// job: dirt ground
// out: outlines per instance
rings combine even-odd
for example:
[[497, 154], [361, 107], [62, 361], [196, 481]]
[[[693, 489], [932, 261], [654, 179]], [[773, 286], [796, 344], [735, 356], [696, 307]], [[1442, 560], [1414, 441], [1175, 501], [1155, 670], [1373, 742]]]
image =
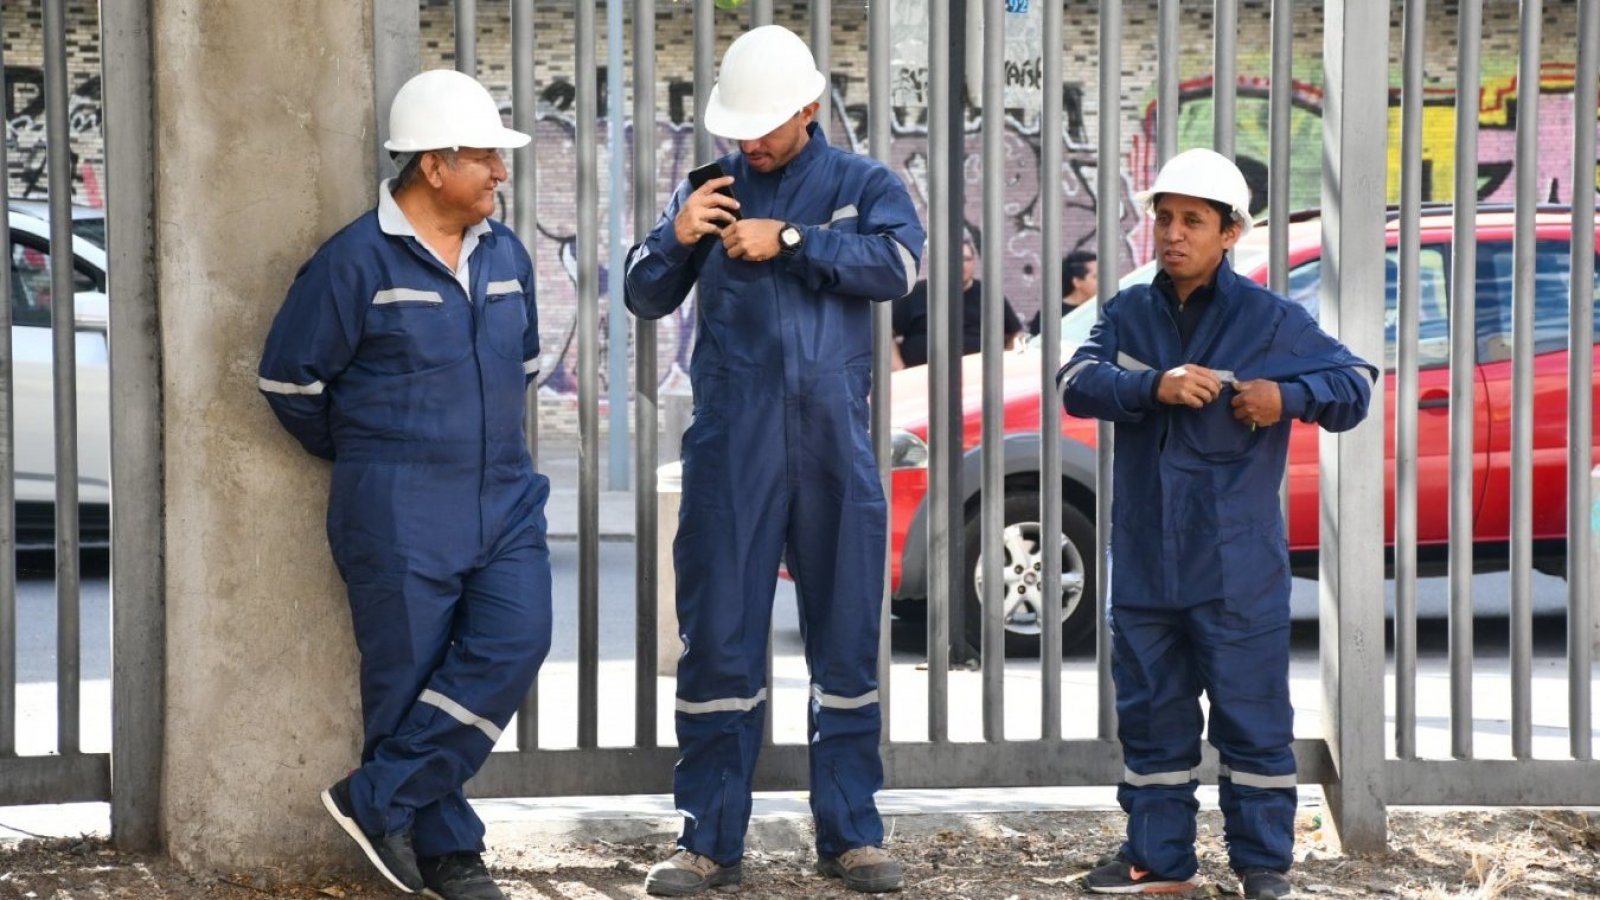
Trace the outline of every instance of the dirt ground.
[[[1424, 900], [1569, 897], [1600, 898], [1600, 814], [1541, 810], [1392, 812], [1390, 849], [1382, 854], [1358, 858], [1330, 850], [1315, 812], [1301, 814], [1294, 881], [1302, 898], [1398, 897]], [[1115, 811], [1040, 814], [1023, 829], [1001, 825], [891, 837], [889, 848], [907, 865], [906, 896], [1005, 900], [1085, 895], [1078, 881], [1100, 856], [1116, 849], [1123, 821]], [[119, 853], [97, 838], [29, 840], [0, 847], [0, 899], [73, 900], [92, 898], [215, 898], [219, 900], [260, 900], [264, 898], [375, 898], [397, 896], [370, 881], [327, 879], [285, 884], [263, 874], [199, 876], [183, 872], [166, 860]], [[662, 844], [619, 844], [599, 841], [496, 850], [489, 861], [501, 885], [513, 900], [643, 897], [642, 883], [647, 867], [670, 849]], [[856, 896], [810, 871], [810, 852], [754, 852], [746, 858], [744, 887], [720, 893], [748, 898], [840, 898]], [[1238, 886], [1226, 868], [1219, 813], [1208, 812], [1200, 818], [1201, 885], [1191, 897], [1233, 896]]]

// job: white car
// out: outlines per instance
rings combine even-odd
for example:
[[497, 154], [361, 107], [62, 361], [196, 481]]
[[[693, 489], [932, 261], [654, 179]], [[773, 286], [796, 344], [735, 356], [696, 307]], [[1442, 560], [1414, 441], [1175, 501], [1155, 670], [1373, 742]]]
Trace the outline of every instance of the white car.
[[[20, 201], [9, 212], [10, 301], [12, 314], [13, 384], [13, 437], [18, 549], [47, 549], [54, 545], [55, 471], [53, 344], [51, 328], [51, 254], [48, 220]], [[97, 211], [74, 210], [73, 258], [75, 302], [80, 542], [81, 546], [107, 546], [109, 537], [109, 422], [106, 266], [103, 244], [104, 224]]]

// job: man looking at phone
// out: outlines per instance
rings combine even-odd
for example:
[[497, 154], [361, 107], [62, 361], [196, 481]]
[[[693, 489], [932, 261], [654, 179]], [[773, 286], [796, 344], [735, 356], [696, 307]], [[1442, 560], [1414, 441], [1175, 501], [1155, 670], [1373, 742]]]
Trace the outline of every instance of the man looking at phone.
[[690, 368], [696, 412], [682, 443], [683, 498], [674, 550], [678, 618], [685, 648], [678, 667], [676, 726], [680, 756], [674, 775], [676, 802], [684, 817], [676, 854], [650, 871], [646, 891], [675, 897], [738, 882], [767, 696], [766, 650], [779, 562], [795, 577], [811, 684], [808, 718], [811, 803], [816, 825], [818, 870], [861, 892], [899, 890], [902, 868], [883, 851], [884, 830], [873, 797], [882, 784], [877, 666], [887, 521], [885, 500], [868, 440], [867, 400], [871, 384], [872, 304], [905, 295], [914, 283], [925, 236], [905, 187], [885, 165], [829, 146], [814, 118], [825, 82], [804, 42], [783, 27], [763, 26], [741, 36], [727, 50], [705, 112], [708, 131], [739, 143], [720, 163], [726, 175], [679, 186], [652, 232], [629, 253], [625, 300], [634, 314], [651, 320], [670, 313], [696, 285], [700, 327]]

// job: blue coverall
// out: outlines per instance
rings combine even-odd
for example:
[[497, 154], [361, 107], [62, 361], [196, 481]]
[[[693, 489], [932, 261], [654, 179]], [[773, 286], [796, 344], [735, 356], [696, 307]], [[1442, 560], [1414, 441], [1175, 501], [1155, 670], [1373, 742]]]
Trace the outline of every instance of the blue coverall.
[[362, 764], [349, 785], [358, 823], [374, 836], [411, 828], [419, 857], [483, 850], [483, 825], [466, 801], [461, 786], [479, 769], [532, 682], [549, 646], [551, 583], [543, 513], [549, 482], [533, 470], [522, 427], [525, 388], [537, 371], [539, 344], [531, 259], [509, 228], [489, 220], [468, 230], [462, 250], [467, 284], [416, 238], [384, 183], [378, 206], [329, 239], [299, 272], [270, 330], [260, 368], [260, 387], [284, 427], [312, 454], [334, 461], [326, 529], [334, 560], [347, 586], [360, 663], [364, 726]]
[[[1210, 697], [1209, 739], [1221, 756], [1220, 798], [1232, 868], [1290, 868], [1296, 794], [1288, 679], [1290, 570], [1279, 497], [1293, 418], [1337, 432], [1352, 428], [1365, 417], [1376, 370], [1321, 330], [1303, 308], [1234, 273], [1225, 259], [1215, 276], [1212, 298], [1185, 347], [1162, 286], [1141, 285], [1122, 290], [1107, 303], [1102, 319], [1058, 376], [1068, 413], [1115, 422], [1110, 601], [1114, 679], [1125, 768], [1118, 799], [1130, 818], [1122, 854], [1132, 863], [1172, 879], [1195, 874], [1195, 769], [1200, 761], [1201, 689]], [[1234, 372], [1237, 380], [1277, 380], [1283, 404], [1280, 422], [1256, 430], [1233, 418], [1231, 387], [1201, 409], [1161, 404], [1154, 397], [1161, 373], [1185, 363]]]
[[672, 225], [691, 188], [681, 183], [653, 231], [628, 255], [627, 307], [642, 318], [656, 319], [674, 310], [697, 283], [699, 323], [691, 365], [695, 415], [682, 443], [683, 495], [674, 553], [678, 616], [685, 649], [678, 666], [676, 802], [685, 819], [678, 845], [728, 866], [741, 858], [768, 689], [765, 683], [766, 654], [776, 574], [782, 560], [796, 581], [803, 639], [812, 682], [808, 721], [811, 799], [819, 854], [832, 857], [859, 846], [881, 844], [884, 831], [872, 796], [882, 785], [876, 676], [887, 520], [886, 505], [867, 434], [873, 331], [871, 302], [903, 297], [913, 285], [925, 237], [906, 189], [888, 167], [830, 146], [814, 123], [800, 153], [777, 173], [754, 172], [737, 152], [721, 158], [744, 217], [777, 219], [804, 227], [803, 245], [795, 255], [759, 262], [730, 259], [715, 234], [690, 245], [679, 245]]

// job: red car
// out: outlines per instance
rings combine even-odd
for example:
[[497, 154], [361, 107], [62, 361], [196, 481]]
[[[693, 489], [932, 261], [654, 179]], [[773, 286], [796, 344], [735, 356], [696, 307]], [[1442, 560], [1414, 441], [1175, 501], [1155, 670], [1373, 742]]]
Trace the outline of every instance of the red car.
[[[1477, 374], [1475, 427], [1474, 542], [1479, 571], [1505, 567], [1509, 549], [1513, 213], [1483, 209], [1477, 218]], [[1538, 213], [1535, 300], [1535, 403], [1533, 497], [1534, 566], [1539, 570], [1564, 576], [1566, 544], [1566, 424], [1570, 212], [1550, 210]], [[1419, 566], [1425, 574], [1443, 572], [1448, 542], [1449, 432], [1448, 308], [1451, 276], [1452, 212], [1432, 208], [1423, 215], [1420, 260], [1418, 498]], [[1043, 606], [1038, 583], [1044, 549], [1039, 526], [1040, 355], [1034, 347], [1006, 354], [1004, 385], [1006, 636], [1007, 653], [1038, 653]], [[914, 613], [926, 605], [927, 368], [895, 372], [891, 385], [893, 437], [891, 586], [897, 614]], [[1095, 422], [1063, 416], [1060, 449], [1063, 476], [1062, 595], [1063, 645], [1069, 647], [1093, 635], [1094, 582], [1099, 569], [1094, 547]], [[981, 632], [978, 600], [981, 397], [981, 360], [975, 355], [963, 360], [963, 458], [960, 464], [965, 507], [966, 644], [955, 651], [975, 656]], [[1291, 439], [1289, 469], [1291, 559], [1297, 575], [1314, 575], [1318, 542], [1318, 441], [1316, 427], [1296, 422]], [[1320, 221], [1313, 217], [1290, 224], [1288, 296], [1316, 311], [1320, 278]], [[1393, 459], [1394, 380], [1398, 221], [1388, 223], [1388, 344], [1385, 357], [1387, 457]], [[1235, 249], [1235, 268], [1262, 284], [1267, 282], [1267, 229], [1257, 227]], [[1092, 301], [1071, 311], [1062, 322], [1062, 362], [1086, 338], [1099, 311]], [[1386, 540], [1393, 539], [1393, 465], [1386, 479]], [[1123, 286], [1153, 278], [1154, 262], [1125, 275]], [[1600, 228], [1589, 238], [1600, 251]]]

